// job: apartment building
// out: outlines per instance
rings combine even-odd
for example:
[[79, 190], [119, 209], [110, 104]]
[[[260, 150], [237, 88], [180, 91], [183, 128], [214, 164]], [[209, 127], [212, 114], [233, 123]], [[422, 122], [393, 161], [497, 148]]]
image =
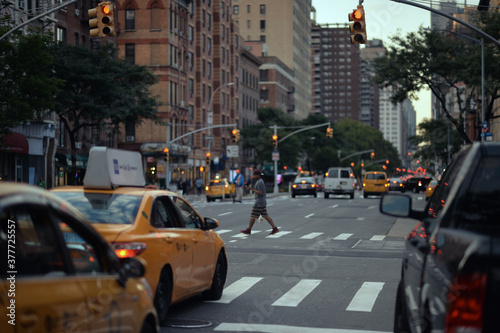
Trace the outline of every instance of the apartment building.
[[287, 110], [287, 113], [298, 119], [306, 118], [311, 112], [311, 83], [310, 60], [311, 51], [310, 34], [311, 21], [310, 17], [311, 7], [311, 0], [233, 0], [233, 18], [239, 25], [241, 34], [246, 41], [260, 41], [267, 44], [267, 56], [273, 56], [278, 58], [287, 66], [293, 70], [295, 91], [294, 92], [294, 106]]

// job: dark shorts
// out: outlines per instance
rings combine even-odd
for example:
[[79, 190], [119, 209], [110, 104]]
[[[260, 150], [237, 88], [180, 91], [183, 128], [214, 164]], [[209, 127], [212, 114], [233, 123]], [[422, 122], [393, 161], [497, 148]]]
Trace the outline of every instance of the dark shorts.
[[251, 212], [251, 217], [256, 219], [260, 217], [258, 216], [266, 217], [268, 216], [267, 209], [266, 211], [266, 206], [260, 206], [254, 205]]

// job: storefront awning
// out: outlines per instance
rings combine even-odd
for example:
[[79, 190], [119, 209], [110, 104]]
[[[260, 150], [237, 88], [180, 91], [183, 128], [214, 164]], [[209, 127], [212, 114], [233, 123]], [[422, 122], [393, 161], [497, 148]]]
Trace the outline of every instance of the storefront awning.
[[[55, 157], [56, 167], [72, 167], [72, 163], [71, 154], [63, 154], [57, 153]], [[88, 156], [84, 155], [81, 155], [77, 154], [76, 157], [76, 168], [81, 169], [85, 169], [87, 168]]]
[[19, 133], [15, 132], [10, 133], [2, 136], [0, 140], [0, 151], [7, 152], [25, 154], [29, 154], [29, 144], [27, 138], [23, 135]]

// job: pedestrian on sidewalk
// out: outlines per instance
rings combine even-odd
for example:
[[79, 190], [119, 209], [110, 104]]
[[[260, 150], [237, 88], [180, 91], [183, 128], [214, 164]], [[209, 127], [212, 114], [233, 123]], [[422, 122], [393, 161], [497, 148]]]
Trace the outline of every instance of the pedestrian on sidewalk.
[[236, 170], [236, 175], [233, 180], [233, 182], [235, 185], [235, 198], [233, 199], [233, 203], [236, 202], [242, 202], [243, 193], [244, 179], [243, 175], [241, 174], [239, 169]]
[[200, 177], [195, 181], [195, 184], [197, 191], [198, 196], [200, 196], [202, 192], [203, 183], [203, 179]]
[[266, 187], [264, 182], [261, 176], [262, 174], [260, 170], [256, 169], [253, 173], [252, 180], [254, 180], [256, 184], [245, 186], [250, 191], [254, 191], [255, 195], [255, 202], [252, 209], [248, 228], [240, 231], [243, 233], [249, 235], [251, 234], [251, 230], [255, 222], [255, 220], [261, 216], [268, 221], [272, 228], [270, 235], [277, 233], [279, 230], [275, 225], [271, 217], [268, 215], [266, 207], [267, 203], [266, 196]]

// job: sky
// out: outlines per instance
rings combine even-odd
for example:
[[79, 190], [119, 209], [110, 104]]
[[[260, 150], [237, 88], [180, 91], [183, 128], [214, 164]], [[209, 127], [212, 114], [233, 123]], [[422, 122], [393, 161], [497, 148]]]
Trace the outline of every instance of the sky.
[[[366, 21], [366, 28], [368, 40], [375, 39], [381, 39], [388, 46], [391, 42], [389, 37], [402, 33], [404, 37], [409, 32], [417, 31], [421, 25], [424, 27], [430, 27], [430, 12], [420, 8], [387, 0], [366, 0], [361, 4], [364, 6]], [[316, 10], [316, 20], [318, 24], [327, 23], [350, 23], [348, 20], [348, 14], [359, 5], [359, 0], [312, 0], [312, 4]], [[416, 112], [417, 124], [421, 122], [424, 118], [430, 118], [431, 114], [431, 93], [427, 90], [422, 90], [419, 94], [419, 101], [412, 101]], [[425, 1], [416, 1], [416, 2], [429, 6], [430, 0], [425, 4]]]

